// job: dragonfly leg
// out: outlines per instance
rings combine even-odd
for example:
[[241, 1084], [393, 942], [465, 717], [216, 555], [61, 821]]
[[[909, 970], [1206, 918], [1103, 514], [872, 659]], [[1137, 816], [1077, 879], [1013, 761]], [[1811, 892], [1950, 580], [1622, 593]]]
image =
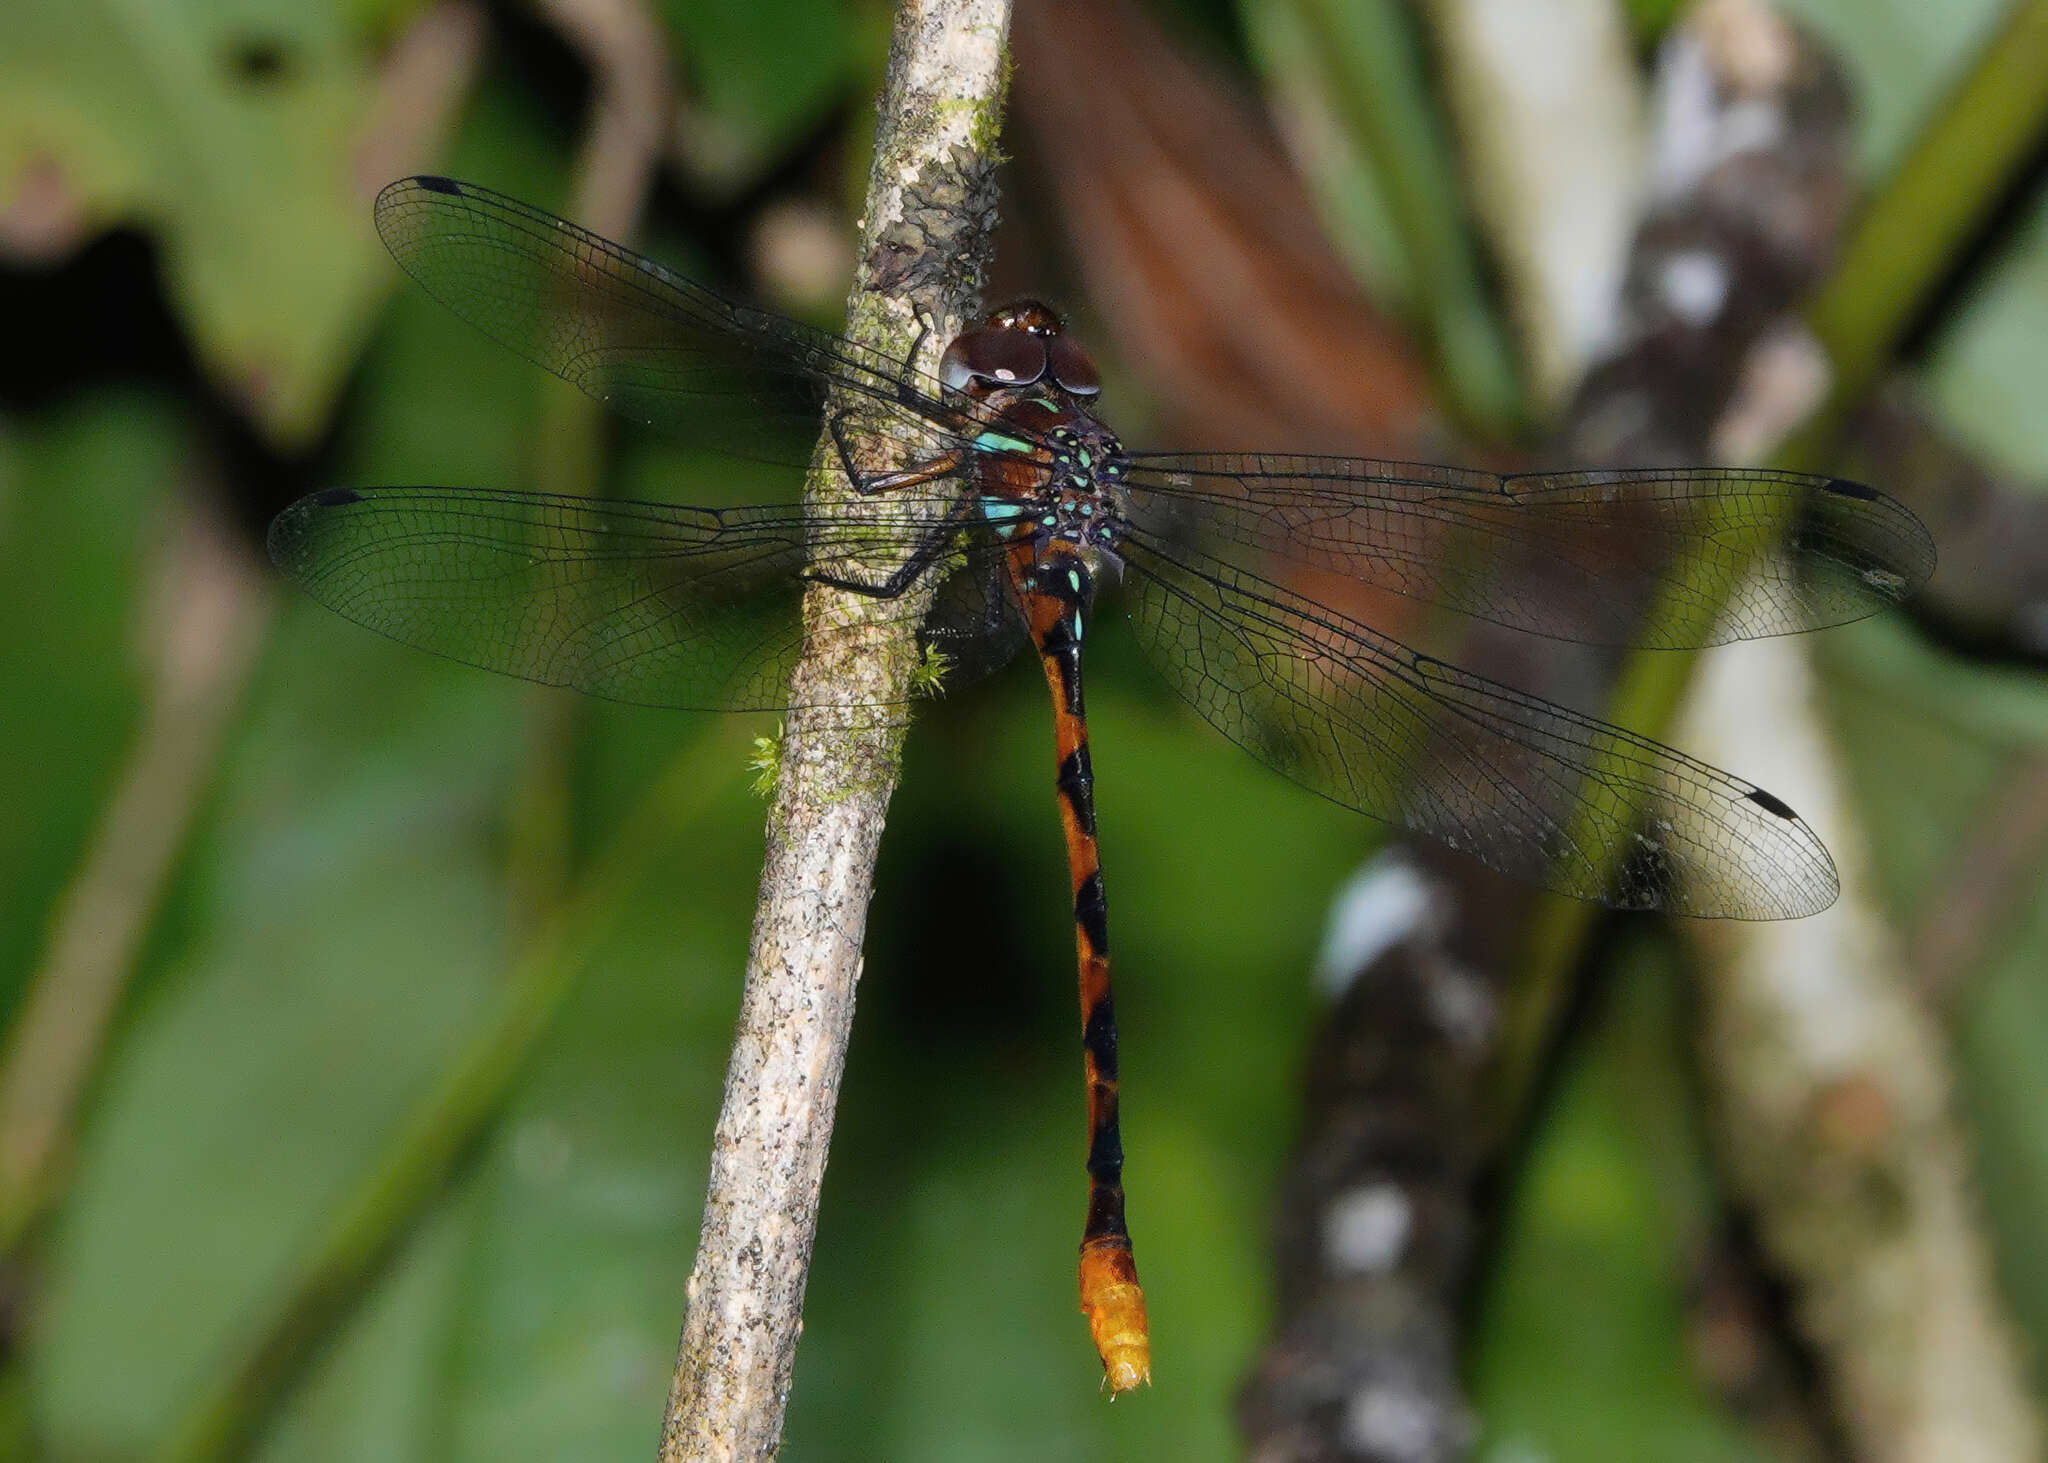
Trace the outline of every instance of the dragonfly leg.
[[993, 634], [999, 631], [1004, 621], [1003, 566], [999, 559], [991, 556], [984, 561], [982, 573], [983, 604], [981, 628], [983, 634]]
[[915, 406], [917, 393], [909, 385], [910, 380], [918, 374], [916, 365], [926, 341], [935, 333], [936, 324], [933, 316], [924, 307], [915, 307], [913, 313], [919, 327], [918, 334], [904, 357], [898, 387], [898, 397], [903, 404]]
[[842, 469], [855, 492], [863, 496], [870, 496], [943, 478], [955, 472], [960, 464], [959, 453], [944, 454], [927, 462], [896, 470], [867, 474], [856, 465], [845, 423], [851, 412], [851, 408], [842, 408], [826, 417], [826, 427]]
[[818, 570], [806, 570], [800, 578], [868, 598], [889, 599], [900, 597], [951, 542], [959, 526], [961, 513], [957, 510], [934, 523], [919, 540], [909, 558], [885, 579], [877, 583], [842, 577]]

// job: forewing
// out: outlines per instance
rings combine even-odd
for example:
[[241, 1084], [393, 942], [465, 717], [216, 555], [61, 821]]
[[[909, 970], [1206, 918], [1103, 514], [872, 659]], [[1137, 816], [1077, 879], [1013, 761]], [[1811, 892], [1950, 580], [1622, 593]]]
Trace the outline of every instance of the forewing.
[[[325, 491], [294, 503], [271, 525], [269, 547], [279, 567], [322, 604], [395, 640], [467, 664], [633, 704], [710, 709], [769, 709], [789, 705], [788, 672], [806, 639], [801, 609], [806, 569], [877, 586], [909, 558], [946, 502], [900, 502], [861, 519], [821, 518], [778, 507], [711, 510], [553, 495], [421, 487]], [[971, 628], [993, 636], [1014, 631], [1000, 615], [926, 625], [921, 597], [882, 600], [880, 619], [917, 614], [925, 642], [978, 669], [995, 658], [995, 649], [972, 644]], [[950, 580], [969, 557], [965, 529], [934, 568]], [[847, 633], [820, 627], [812, 639]]]
[[1128, 604], [1147, 654], [1186, 700], [1221, 732], [1294, 780], [1353, 809], [1411, 828], [1516, 878], [1615, 907], [1758, 919], [1807, 915], [1830, 905], [1839, 889], [1832, 863], [1812, 829], [1774, 796], [1670, 748], [1423, 655], [1285, 589], [1207, 556], [1136, 533], [1123, 542]]
[[[1891, 498], [1846, 480], [1761, 469], [1588, 470], [1507, 476], [1443, 466], [1313, 456], [1136, 454], [1125, 472], [1132, 520], [1144, 531], [1257, 572], [1272, 573], [1274, 559], [1302, 564], [1518, 629], [1585, 643], [1677, 648], [1781, 634], [1850, 621], [1897, 603], [1924, 584], [1934, 565], [1933, 542], [1912, 513]], [[1664, 601], [1667, 613], [1647, 615], [1653, 601]]]
[[959, 411], [942, 399], [938, 383], [860, 345], [769, 312], [742, 305], [587, 230], [491, 190], [445, 178], [421, 176], [392, 183], [374, 205], [377, 230], [398, 264], [433, 297], [500, 342], [627, 416], [700, 445], [800, 466], [809, 459], [826, 387], [836, 385], [859, 407], [858, 435], [900, 440], [907, 455], [926, 456], [971, 435]]

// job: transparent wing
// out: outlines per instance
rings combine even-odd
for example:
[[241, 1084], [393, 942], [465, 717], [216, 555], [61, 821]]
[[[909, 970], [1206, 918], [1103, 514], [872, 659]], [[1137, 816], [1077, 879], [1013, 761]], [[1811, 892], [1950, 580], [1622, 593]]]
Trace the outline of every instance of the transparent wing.
[[434, 298], [497, 340], [631, 419], [661, 428], [683, 439], [747, 456], [803, 465], [817, 434], [826, 386], [838, 386], [858, 407], [858, 434], [899, 440], [916, 456], [957, 444], [978, 430], [942, 396], [939, 383], [854, 342], [765, 311], [742, 305], [587, 230], [491, 190], [445, 178], [421, 175], [387, 185], [375, 202], [376, 229], [398, 264]]
[[[1268, 558], [1297, 562], [1521, 630], [1588, 643], [1678, 648], [1794, 632], [1858, 619], [1903, 600], [1928, 579], [1936, 558], [1930, 536], [1908, 509], [1891, 498], [1846, 480], [1761, 469], [1586, 470], [1507, 476], [1443, 466], [1315, 456], [1136, 454], [1126, 472], [1131, 517], [1144, 531], [1257, 572]], [[1689, 628], [1644, 620], [1651, 588], [1693, 612]]]
[[[858, 519], [813, 516], [785, 508], [702, 509], [541, 494], [420, 487], [324, 491], [293, 504], [272, 523], [268, 545], [279, 567], [318, 601], [391, 639], [472, 665], [633, 704], [708, 709], [773, 709], [789, 705], [788, 672], [806, 638], [801, 609], [806, 570], [881, 585], [931, 534], [933, 513], [910, 511], [954, 502], [894, 503], [886, 514]], [[1014, 652], [1019, 632], [1013, 609], [975, 598], [990, 589], [983, 568], [992, 550], [963, 525], [932, 564], [940, 595], [929, 617], [908, 598], [886, 601], [884, 614], [919, 615], [921, 641], [946, 655], [953, 681], [990, 670]]]
[[1513, 877], [1615, 907], [1754, 919], [1796, 917], [1826, 908], [1839, 892], [1832, 862], [1810, 827], [1770, 793], [1659, 744], [1423, 655], [1270, 582], [1199, 553], [1136, 532], [1122, 544], [1129, 609], [1148, 656], [1189, 703], [1221, 732], [1287, 776], [1341, 804], [1422, 833]]

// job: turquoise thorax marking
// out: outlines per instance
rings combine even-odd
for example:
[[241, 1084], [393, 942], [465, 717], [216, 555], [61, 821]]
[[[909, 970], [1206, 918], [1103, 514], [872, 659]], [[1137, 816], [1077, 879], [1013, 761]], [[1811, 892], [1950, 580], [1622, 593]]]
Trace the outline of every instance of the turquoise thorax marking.
[[[990, 427], [971, 439], [970, 450], [983, 455], [1038, 459], [1050, 471], [1027, 501], [999, 497], [982, 498], [976, 509], [1002, 539], [1011, 540], [1029, 528], [1077, 543], [1113, 546], [1120, 534], [1121, 516], [1111, 496], [1119, 489], [1123, 471], [1120, 442], [1091, 423], [1091, 430], [1085, 434], [1066, 426], [1056, 427], [1040, 437], [1021, 437]], [[1056, 403], [1041, 400], [1036, 404], [1052, 410]]]

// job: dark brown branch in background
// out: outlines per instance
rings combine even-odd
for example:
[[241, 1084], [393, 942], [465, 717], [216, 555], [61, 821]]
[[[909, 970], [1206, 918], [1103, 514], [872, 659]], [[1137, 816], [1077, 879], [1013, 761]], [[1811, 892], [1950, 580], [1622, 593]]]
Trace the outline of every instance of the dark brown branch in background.
[[[1301, 1146], [1282, 1197], [1290, 1217], [1278, 1245], [1284, 1292], [1278, 1334], [1245, 1389], [1239, 1412], [1259, 1463], [1441, 1463], [1460, 1454], [1468, 1436], [1457, 1379], [1458, 1319], [1480, 1215], [1477, 1188], [1519, 1122], [1566, 987], [1538, 992], [1504, 1008], [1537, 895], [1430, 846], [1404, 851], [1428, 898], [1355, 973], [1317, 1043]], [[1720, 160], [1655, 197], [1632, 250], [1615, 343], [1581, 388], [1553, 457], [1581, 463], [1708, 461], [1753, 352], [1824, 270], [1846, 201], [1846, 112], [1839, 78], [1814, 54], [1787, 86], [1766, 97], [1741, 88], [1685, 89], [1710, 101], [1706, 115], [1665, 117], [1695, 143], [1726, 126], [1733, 109], [1764, 104], [1783, 122], [1772, 145], [1693, 152]], [[1466, 641], [1466, 663], [1539, 692], [1588, 704], [1620, 667], [1616, 653], [1479, 629]], [[1362, 1204], [1398, 1242], [1350, 1252], [1334, 1241], [1354, 1231]], [[1683, 30], [1663, 57], [1667, 106], [1671, 69], [1714, 64]], [[1394, 1045], [1375, 1026], [1393, 1012], [1403, 1039]], [[1725, 308], [1699, 309], [1701, 276]], [[1639, 565], [1646, 608], [1658, 565]], [[1498, 1063], [1504, 1054], [1516, 1079], [1500, 1092]], [[1522, 565], [1538, 594], [1545, 564]]]
[[[1592, 463], [1693, 464], [1717, 459], [1717, 437], [1737, 402], [1757, 344], [1786, 323], [1831, 262], [1852, 195], [1848, 175], [1850, 110], [1846, 84], [1826, 53], [1805, 44], [1768, 78], [1732, 74], [1742, 63], [1740, 50], [1716, 51], [1717, 29], [1704, 23], [1675, 31], [1661, 56], [1652, 168], [1661, 181], [1637, 236], [1618, 312], [1620, 340], [1583, 382], [1558, 449], [1561, 457]], [[1742, 146], [1746, 125], [1769, 142]], [[1774, 130], [1765, 132], [1756, 110], [1764, 107]], [[1685, 167], [1694, 159], [1712, 161], [1704, 170]]]
[[[1524, 1079], [1505, 1103], [1485, 1081], [1504, 1037], [1530, 1044], [1509, 1065], [1532, 1073], [1565, 990], [1539, 993], [1549, 1008], [1500, 1025], [1523, 928], [1539, 896], [1432, 847], [1416, 846], [1403, 856], [1424, 873], [1434, 911], [1359, 969], [1319, 1039], [1302, 1144], [1282, 1202], [1304, 1214], [1277, 1246], [1284, 1269], [1321, 1271], [1288, 1284], [1279, 1333], [1245, 1390], [1240, 1412], [1261, 1463], [1442, 1463], [1461, 1454], [1467, 1436], [1457, 1378], [1457, 1325], [1480, 1215], [1477, 1190], [1530, 1095]], [[1817, 278], [1842, 211], [1844, 115], [1840, 82], [1820, 67], [1777, 106], [1787, 123], [1771, 151], [1742, 150], [1655, 201], [1633, 244], [1613, 353], [1591, 369], [1552, 457], [1577, 462], [1696, 462], [1710, 457], [1709, 442], [1756, 342]], [[1539, 692], [1587, 703], [1619, 668], [1615, 652], [1478, 629], [1466, 640], [1466, 663]], [[1403, 1241], [1363, 1268], [1328, 1241], [1365, 1194], [1398, 1220]], [[1674, 269], [1710, 270], [1732, 308], [1700, 314], [1674, 288]], [[1335, 1085], [1320, 1077], [1332, 1050], [1383, 1059]], [[1384, 1047], [1372, 1028], [1387, 1010], [1404, 1013], [1400, 1046]], [[1656, 566], [1643, 564], [1641, 582], [1647, 605]], [[1543, 563], [1521, 566], [1539, 594]], [[1685, 127], [1713, 127], [1710, 116], [1677, 119]]]
[[[1842, 897], [1831, 911], [1791, 925], [1688, 924], [1682, 931], [1698, 956], [1700, 1039], [1715, 1145], [1730, 1192], [1751, 1218], [1761, 1251], [1787, 1292], [1790, 1316], [1813, 1359], [1831, 1416], [1853, 1456], [1879, 1463], [1985, 1463], [2040, 1455], [2044, 1436], [2013, 1322], [1995, 1280], [1945, 1037], [1909, 972], [1903, 940], [1877, 897], [1872, 857], [1820, 714], [1818, 685], [1805, 647], [1789, 640], [1723, 648], [1700, 665], [1678, 736], [1703, 756], [1797, 793], [1799, 805], [1829, 839], [1841, 876]], [[1854, 352], [1895, 339], [1883, 322], [1907, 318], [1939, 272], [1924, 250], [1981, 212], [1984, 183], [1959, 193], [1942, 178], [1910, 240], [1872, 240], [1872, 231], [1893, 232], [1901, 194], [1925, 185], [1930, 142], [1924, 138], [1863, 220], [1813, 318], [1838, 356], [1831, 371], [1805, 323], [1787, 322], [1753, 354], [1710, 442], [1718, 453], [1827, 465], [1811, 423], [1793, 447], [1782, 444], [1825, 397], [1822, 423], [1838, 421], [1882, 364]], [[1820, 48], [1755, 0], [1717, 0], [1699, 46], [1718, 85], [1738, 95], [1798, 83], [1819, 64]], [[2014, 88], [2002, 37], [1963, 80], [1951, 105], [1969, 114], [2018, 94], [2017, 125], [2031, 133], [2039, 110], [2024, 87]], [[1873, 463], [1875, 481], [1914, 494], [1907, 461]], [[2008, 25], [2041, 38], [2048, 6], [2018, 8]], [[1845, 277], [1876, 293], [1877, 310], [1851, 305]], [[2009, 134], [1979, 140], [1988, 156], [2011, 151]], [[1944, 195], [1960, 206], [1956, 217], [1934, 209]], [[1789, 212], [1782, 232], [1797, 236], [1805, 227]]]
[[1340, 899], [1379, 931], [1376, 951], [1332, 949], [1338, 965], [1324, 973], [1346, 983], [1313, 1044], [1306, 1079], [1303, 1135], [1278, 1192], [1273, 1239], [1280, 1324], [1238, 1397], [1238, 1417], [1253, 1463], [1440, 1463], [1463, 1455], [1475, 1431], [1460, 1387], [1460, 1298], [1471, 1268], [1480, 1223], [1472, 1201], [1481, 1170], [1479, 1102], [1493, 1041], [1497, 1003], [1490, 973], [1452, 950], [1456, 930], [1471, 919], [1455, 887], [1395, 851], [1377, 860]]
[[[916, 659], [914, 620], [894, 604], [813, 585], [804, 605], [807, 625], [830, 624], [849, 633], [812, 639], [794, 673], [763, 872], [737, 1032], [713, 1148], [704, 1215], [660, 1449], [662, 1463], [719, 1463], [772, 1458], [780, 1445], [834, 1110], [850, 1026], [875, 860], [904, 730], [899, 716], [858, 719], [802, 707], [901, 706]], [[993, 170], [1003, 99], [1008, 0], [904, 0], [898, 9], [863, 220], [862, 253], [849, 303], [848, 338], [929, 372], [977, 299], [995, 213]], [[849, 492], [821, 466], [809, 495]], [[870, 459], [868, 469], [904, 465]], [[821, 439], [819, 464], [832, 461]]]
[[1852, 422], [1841, 459], [1844, 475], [1883, 482], [1926, 522], [1942, 550], [1934, 578], [1912, 604], [1913, 610], [1955, 641], [1994, 653], [2048, 661], [2048, 494], [1987, 467], [1942, 429], [1908, 383], [1897, 381], [1885, 388]]

